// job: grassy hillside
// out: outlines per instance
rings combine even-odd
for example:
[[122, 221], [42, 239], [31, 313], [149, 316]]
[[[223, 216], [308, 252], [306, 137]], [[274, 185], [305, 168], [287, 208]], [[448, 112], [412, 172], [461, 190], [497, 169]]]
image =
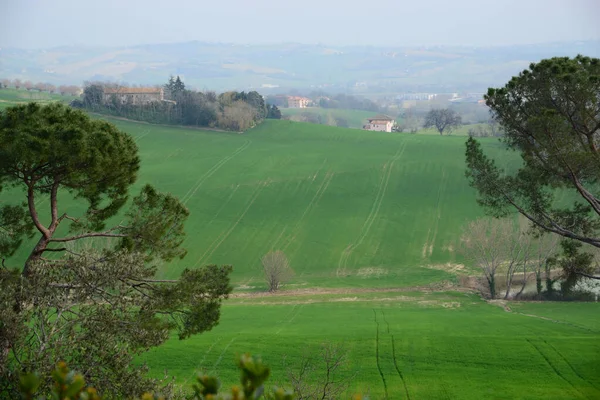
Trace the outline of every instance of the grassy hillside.
[[32, 101], [43, 103], [47, 103], [57, 101], [68, 103], [78, 97], [71, 96], [63, 96], [59, 94], [52, 94], [45, 92], [40, 92], [33, 90], [32, 91], [2, 88], [4, 89], [0, 89], [0, 110], [13, 105], [25, 103]]
[[362, 129], [363, 125], [367, 123], [367, 118], [377, 115], [377, 112], [372, 112], [359, 110], [339, 109], [330, 109], [314, 107], [302, 109], [292, 108], [281, 108], [282, 115], [285, 117], [291, 117], [292, 119], [306, 113], [320, 116], [324, 125], [337, 126], [336, 119], [342, 119], [348, 123], [348, 127], [358, 129]]
[[591, 399], [600, 398], [600, 375], [597, 362], [600, 357], [600, 346], [597, 340], [600, 330], [597, 317], [598, 304], [551, 304], [529, 303], [507, 312], [501, 307], [483, 302], [478, 296], [461, 293], [401, 293], [341, 294], [325, 296], [241, 298], [230, 300], [224, 310], [220, 325], [210, 332], [182, 342], [173, 337], [168, 343], [143, 357], [157, 377], [166, 369], [188, 388], [192, 384], [196, 371], [217, 373], [227, 385], [237, 382], [238, 372], [234, 366], [234, 355], [249, 351], [261, 355], [273, 368], [271, 383], [287, 381], [286, 368], [282, 365], [284, 356], [294, 366], [306, 352], [315, 354], [323, 342], [341, 343], [348, 352], [348, 368], [359, 373], [352, 381], [349, 392], [369, 393], [372, 399]]
[[[210, 263], [234, 265], [234, 283], [257, 289], [263, 289], [260, 259], [267, 251], [278, 249], [286, 253], [296, 274], [293, 284], [312, 286], [404, 286], [419, 285], [453, 278], [442, 266], [457, 260], [455, 245], [462, 224], [480, 215], [473, 192], [464, 178], [464, 138], [368, 132], [284, 121], [268, 121], [243, 135], [159, 126], [122, 121], [113, 121], [121, 128], [137, 138], [142, 164], [138, 187], [147, 181], [179, 197], [190, 209], [185, 246], [190, 252], [185, 260], [164, 266], [160, 274], [167, 278], [177, 277], [182, 269]], [[486, 140], [485, 144], [491, 149], [498, 145], [495, 140]], [[17, 258], [24, 259], [25, 246]]]
[[[358, 373], [349, 391], [367, 393], [374, 399], [503, 398], [583, 399], [600, 397], [598, 304], [510, 304], [510, 309], [487, 303], [469, 293], [415, 287], [452, 279], [464, 269], [454, 247], [462, 224], [482, 214], [464, 177], [464, 137], [452, 136], [377, 133], [284, 121], [269, 121], [242, 135], [110, 120], [137, 138], [142, 164], [136, 190], [147, 181], [178, 196], [191, 209], [185, 245], [190, 252], [185, 260], [160, 267], [162, 277], [176, 277], [183, 268], [212, 263], [233, 264], [234, 295], [224, 306], [220, 323], [213, 331], [183, 341], [173, 338], [138, 361], [147, 362], [153, 375], [162, 377], [165, 369], [188, 388], [197, 370], [218, 374], [226, 385], [236, 382], [239, 376], [232, 359], [237, 352], [260, 354], [273, 368], [271, 383], [288, 381], [282, 362], [284, 357], [296, 366], [304, 352], [316, 352], [322, 342], [342, 343], [348, 351], [348, 368]], [[296, 275], [280, 295], [265, 295], [259, 258], [272, 248], [286, 251]], [[21, 193], [2, 192], [1, 203], [22, 201]], [[499, 151], [497, 140], [487, 139], [481, 141], [489, 153]], [[31, 243], [6, 264], [15, 265], [25, 257]], [[76, 208], [66, 194], [62, 192], [60, 202]], [[47, 205], [47, 198], [36, 201], [39, 211]]]

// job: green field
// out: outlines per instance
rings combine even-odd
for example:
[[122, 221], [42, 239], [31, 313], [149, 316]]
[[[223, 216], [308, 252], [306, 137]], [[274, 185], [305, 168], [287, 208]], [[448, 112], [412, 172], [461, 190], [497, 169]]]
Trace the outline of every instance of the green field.
[[[166, 369], [181, 383], [190, 383], [196, 370], [217, 373], [227, 384], [237, 381], [234, 354], [248, 351], [259, 355], [274, 368], [272, 382], [287, 381], [282, 364], [283, 356], [296, 363], [304, 350], [313, 351], [322, 342], [344, 343], [349, 352], [351, 369], [360, 371], [349, 391], [370, 393], [371, 398], [410, 399], [458, 398], [463, 399], [541, 398], [545, 399], [600, 398], [600, 354], [598, 304], [562, 304], [510, 303], [511, 312], [480, 300], [476, 294], [451, 290], [457, 274], [473, 273], [455, 252], [461, 225], [483, 214], [464, 176], [464, 137], [452, 136], [378, 133], [308, 124], [270, 120], [242, 135], [110, 120], [137, 139], [143, 165], [134, 192], [147, 182], [180, 198], [190, 209], [185, 246], [190, 252], [184, 260], [160, 267], [161, 277], [176, 278], [183, 268], [213, 263], [233, 265], [235, 296], [225, 304], [220, 324], [212, 331], [181, 342], [174, 338], [143, 357], [156, 377]], [[284, 250], [296, 274], [279, 295], [266, 295], [259, 258], [270, 250]], [[489, 153], [500, 154], [500, 144], [494, 138], [481, 141]], [[22, 201], [20, 193], [2, 192], [2, 203]], [[31, 242], [6, 264], [18, 264], [26, 255]], [[38, 199], [38, 209], [42, 211], [47, 199]], [[508, 165], [516, 158], [501, 158], [501, 163]], [[63, 193], [64, 204], [73, 202]]]
[[[464, 178], [464, 138], [420, 135], [376, 133], [284, 121], [269, 121], [242, 135], [116, 121], [117, 125], [137, 138], [143, 164], [137, 186], [148, 182], [179, 197], [192, 210], [187, 225], [188, 236], [184, 244], [190, 252], [185, 260], [166, 266], [161, 272], [164, 277], [176, 277], [184, 267], [213, 263], [234, 265], [234, 283], [259, 290], [263, 289], [260, 258], [270, 250], [279, 249], [286, 253], [296, 273], [293, 285], [340, 287], [411, 286], [452, 279], [453, 275], [436, 266], [457, 261], [455, 249], [461, 225], [481, 214], [474, 201], [474, 193]], [[486, 144], [491, 150], [499, 144], [489, 139]]]
[[33, 101], [41, 103], [47, 103], [57, 101], [68, 103], [77, 98], [73, 96], [63, 96], [59, 94], [52, 94], [35, 90], [28, 91], [23, 89], [18, 90], [14, 89], [8, 89], [0, 89], [0, 110], [16, 104], [21, 104]]
[[[600, 348], [597, 304], [566, 304], [576, 315], [567, 312], [554, 317], [553, 304], [526, 304], [527, 315], [505, 311], [500, 307], [488, 304], [474, 295], [459, 293], [405, 293], [401, 292], [309, 297], [273, 297], [254, 299], [232, 299], [224, 309], [220, 325], [210, 332], [182, 342], [175, 338], [143, 357], [157, 375], [166, 368], [184, 385], [191, 385], [196, 372], [217, 373], [225, 383], [234, 383], [239, 378], [234, 366], [234, 355], [249, 351], [261, 355], [273, 368], [273, 382], [286, 381], [286, 369], [282, 366], [283, 357], [293, 360], [299, 360], [306, 351], [316, 352], [322, 342], [342, 343], [349, 355], [349, 369], [359, 372], [349, 389], [349, 393], [369, 393], [372, 399], [593, 399], [600, 398]], [[553, 316], [552, 320], [538, 318], [543, 315]]]
[[348, 123], [348, 127], [358, 129], [362, 129], [363, 125], [367, 123], [367, 119], [378, 114], [377, 112], [372, 112], [359, 110], [341, 109], [330, 109], [315, 107], [301, 109], [295, 108], [281, 108], [282, 115], [285, 117], [289, 117], [298, 116], [305, 113], [320, 115], [323, 120], [323, 124], [335, 126], [335, 119], [340, 118], [344, 119]]

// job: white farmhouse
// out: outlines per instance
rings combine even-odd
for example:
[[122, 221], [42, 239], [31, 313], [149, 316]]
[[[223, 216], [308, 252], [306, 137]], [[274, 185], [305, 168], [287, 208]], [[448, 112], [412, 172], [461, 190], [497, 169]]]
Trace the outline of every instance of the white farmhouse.
[[388, 132], [392, 132], [392, 128], [396, 120], [386, 115], [380, 114], [368, 120], [368, 124], [364, 125], [362, 129], [373, 131]]

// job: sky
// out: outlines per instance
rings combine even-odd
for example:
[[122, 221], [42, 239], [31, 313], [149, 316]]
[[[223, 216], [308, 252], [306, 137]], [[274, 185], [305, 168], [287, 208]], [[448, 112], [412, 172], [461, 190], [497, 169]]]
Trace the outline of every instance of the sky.
[[142, 44], [195, 41], [253, 44], [292, 42], [309, 44], [390, 46], [395, 45], [452, 45], [483, 46], [508, 45], [580, 40], [600, 40], [600, 0], [299, 0], [94, 0], [0, 0], [0, 47], [45, 48], [65, 45], [126, 46]]

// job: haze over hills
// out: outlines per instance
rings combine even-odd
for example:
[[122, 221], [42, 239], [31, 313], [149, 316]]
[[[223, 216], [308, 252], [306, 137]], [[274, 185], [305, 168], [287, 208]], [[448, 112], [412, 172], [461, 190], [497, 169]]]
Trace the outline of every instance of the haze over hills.
[[600, 56], [600, 41], [585, 41], [528, 45], [481, 47], [438, 46], [426, 47], [331, 46], [290, 43], [286, 44], [248, 45], [192, 41], [188, 42], [118, 47], [71, 46], [31, 50], [12, 48], [0, 48], [0, 77], [25, 79], [61, 84], [79, 84], [87, 80], [117, 81], [130, 84], [151, 85], [164, 83], [170, 74], [182, 76], [188, 86], [219, 91], [233, 89], [240, 90], [255, 89], [267, 93], [296, 89], [320, 88], [332, 92], [345, 92], [373, 95], [406, 91], [423, 91], [446, 92], [462, 91], [481, 92], [493, 85], [502, 85], [518, 71], [543, 58], [558, 56], [573, 56], [579, 53], [596, 57]]

